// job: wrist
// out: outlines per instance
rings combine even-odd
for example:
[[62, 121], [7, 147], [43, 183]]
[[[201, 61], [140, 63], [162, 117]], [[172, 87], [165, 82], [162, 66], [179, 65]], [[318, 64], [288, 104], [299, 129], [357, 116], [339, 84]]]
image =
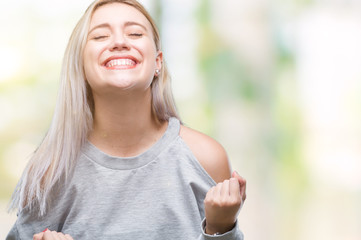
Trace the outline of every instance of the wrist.
[[235, 222], [231, 224], [215, 224], [217, 225], [210, 224], [206, 221], [205, 227], [204, 230], [206, 234], [213, 235], [220, 235], [230, 231], [234, 228], [235, 224]]

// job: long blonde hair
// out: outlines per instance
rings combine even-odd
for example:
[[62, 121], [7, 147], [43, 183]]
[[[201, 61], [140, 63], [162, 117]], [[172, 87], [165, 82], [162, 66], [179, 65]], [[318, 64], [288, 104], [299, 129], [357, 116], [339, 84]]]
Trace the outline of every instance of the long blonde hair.
[[[9, 209], [17, 209], [20, 211], [25, 208], [31, 209], [37, 205], [39, 209], [39, 215], [45, 215], [51, 195], [50, 194], [52, 189], [58, 181], [62, 181], [66, 179], [71, 172], [78, 157], [81, 148], [87, 138], [88, 134], [92, 127], [93, 121], [94, 104], [90, 87], [87, 83], [85, 76], [83, 62], [83, 52], [87, 40], [87, 36], [91, 18], [96, 9], [106, 4], [115, 3], [120, 3], [129, 5], [135, 8], [143, 14], [151, 24], [155, 43], [157, 51], [161, 49], [161, 44], [158, 30], [152, 18], [142, 5], [135, 0], [97, 0], [90, 5], [75, 27], [68, 43], [64, 56], [60, 79], [60, 86], [56, 105], [53, 118], [49, 129], [45, 137], [30, 159], [20, 179], [12, 196]], [[176, 108], [171, 89], [170, 76], [164, 61], [160, 74], [154, 78], [151, 86], [152, 92], [152, 112], [158, 121], [166, 121], [171, 117], [179, 118]]]

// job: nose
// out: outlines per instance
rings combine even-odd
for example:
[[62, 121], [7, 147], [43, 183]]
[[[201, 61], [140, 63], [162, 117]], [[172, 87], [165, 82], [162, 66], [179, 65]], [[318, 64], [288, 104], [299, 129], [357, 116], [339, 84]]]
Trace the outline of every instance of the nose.
[[112, 41], [110, 47], [110, 51], [114, 51], [129, 50], [130, 48], [130, 46], [127, 38], [123, 35], [119, 33], [120, 34], [114, 34], [112, 38]]

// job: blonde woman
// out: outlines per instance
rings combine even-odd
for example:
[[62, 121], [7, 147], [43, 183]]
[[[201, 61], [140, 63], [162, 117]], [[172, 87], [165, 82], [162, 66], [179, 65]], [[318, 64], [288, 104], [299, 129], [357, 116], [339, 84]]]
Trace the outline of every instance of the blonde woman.
[[179, 119], [171, 92], [169, 75], [162, 54], [158, 30], [146, 10], [136, 0], [99, 0], [91, 4], [73, 31], [64, 57], [58, 101], [50, 129], [28, 164], [12, 196], [11, 209], [18, 209], [18, 218], [6, 240], [19, 239], [163, 239], [244, 239], [236, 219], [245, 198], [246, 181], [235, 172], [231, 173], [230, 167], [225, 151], [216, 141], [205, 135], [182, 125]]

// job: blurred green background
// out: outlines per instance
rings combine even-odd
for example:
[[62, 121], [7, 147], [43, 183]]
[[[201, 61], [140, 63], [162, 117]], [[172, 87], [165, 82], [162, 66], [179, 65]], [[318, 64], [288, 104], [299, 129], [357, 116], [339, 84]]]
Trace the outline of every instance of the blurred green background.
[[[361, 240], [361, 31], [361, 2], [357, 0], [269, 0], [143, 0], [142, 2], [156, 20], [161, 30], [164, 55], [172, 75], [174, 93], [182, 118], [186, 125], [206, 133], [219, 141], [227, 150], [233, 167], [248, 180], [247, 199], [239, 217], [240, 225], [247, 239], [258, 240], [298, 240], [304, 239]], [[68, 39], [74, 26], [91, 1], [87, 0], [37, 0], [31, 1], [19, 0], [0, 3], [0, 202], [0, 239], [4, 239], [16, 218], [16, 214], [7, 214], [6, 209], [12, 192], [29, 157], [43, 137], [50, 123], [55, 102], [62, 57]]]

